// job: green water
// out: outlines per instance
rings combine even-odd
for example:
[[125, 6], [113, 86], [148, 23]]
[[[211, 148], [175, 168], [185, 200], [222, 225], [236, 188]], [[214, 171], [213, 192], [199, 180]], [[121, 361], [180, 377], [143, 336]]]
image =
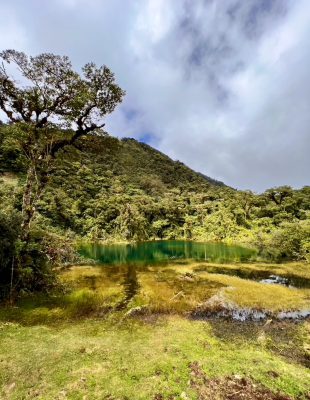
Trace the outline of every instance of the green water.
[[100, 244], [84, 244], [80, 247], [79, 251], [82, 256], [95, 260], [100, 264], [142, 264], [160, 263], [171, 260], [189, 260], [189, 259], [210, 261], [220, 263], [240, 261], [243, 262], [254, 259], [257, 251], [239, 246], [228, 245], [221, 243], [212, 243], [208, 242], [204, 243], [178, 240], [179, 241], [152, 241], [129, 244], [106, 245]]

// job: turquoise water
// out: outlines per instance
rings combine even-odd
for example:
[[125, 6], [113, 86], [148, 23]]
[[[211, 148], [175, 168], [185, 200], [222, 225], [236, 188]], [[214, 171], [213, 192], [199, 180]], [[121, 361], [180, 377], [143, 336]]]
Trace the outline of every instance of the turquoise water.
[[240, 246], [228, 245], [222, 243], [198, 242], [176, 240], [178, 241], [152, 241], [129, 244], [116, 244], [112, 245], [96, 244], [85, 244], [81, 245], [79, 251], [82, 256], [95, 260], [101, 264], [145, 264], [158, 263], [173, 260], [189, 260], [189, 259], [210, 261], [220, 263], [240, 261], [243, 262], [253, 259], [256, 255], [256, 251], [251, 249], [245, 248]]

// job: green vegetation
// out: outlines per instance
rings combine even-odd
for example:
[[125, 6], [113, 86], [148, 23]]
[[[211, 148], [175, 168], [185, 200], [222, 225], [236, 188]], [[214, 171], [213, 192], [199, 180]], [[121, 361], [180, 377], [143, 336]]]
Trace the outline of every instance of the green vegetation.
[[[310, 271], [307, 263], [267, 264], [210, 264], [205, 262], [177, 261], [168, 264], [138, 267], [133, 265], [95, 266], [72, 266], [59, 272], [60, 285], [49, 294], [25, 294], [17, 300], [14, 306], [1, 306], [0, 311], [0, 371], [1, 399], [33, 398], [52, 399], [162, 399], [187, 399], [200, 400], [227, 399], [229, 394], [238, 393], [246, 399], [306, 399], [309, 391], [310, 324], [308, 320], [291, 322], [277, 318], [279, 311], [310, 310], [310, 288], [299, 289], [265, 284], [224, 274], [228, 272], [246, 271], [247, 277], [256, 277], [266, 273], [275, 273], [282, 277], [310, 282]], [[216, 314], [226, 305], [239, 309], [265, 311], [268, 317], [261, 322], [237, 322], [230, 319], [217, 319]], [[196, 315], [207, 317], [211, 312], [214, 318], [198, 321]], [[214, 300], [225, 301], [220, 304]]]
[[[217, 312], [228, 307], [266, 312], [268, 316], [277, 318], [277, 313], [282, 312], [310, 310], [310, 271], [307, 264], [297, 263], [261, 265], [238, 264], [238, 268], [245, 269], [252, 272], [256, 277], [258, 272], [276, 273], [281, 277], [300, 278], [309, 284], [303, 288], [288, 287], [277, 285], [264, 284], [257, 281], [223, 274], [223, 266], [218, 264], [209, 264], [193, 262], [182, 263], [176, 262], [159, 266], [137, 267], [130, 265], [108, 267], [92, 266], [73, 266], [59, 273], [60, 286], [61, 290], [53, 290], [49, 296], [41, 294], [25, 295], [16, 301], [16, 308], [4, 307], [0, 309], [0, 319], [13, 322], [22, 322], [27, 324], [74, 320], [84, 317], [105, 317], [110, 313], [121, 312], [149, 316], [156, 314], [178, 314], [184, 316], [195, 315], [197, 311], [201, 316], [206, 316], [211, 312], [215, 317]], [[225, 265], [226, 269], [234, 270], [237, 265]]]
[[[309, 330], [309, 324], [295, 326], [283, 324], [272, 326], [239, 326], [228, 323], [188, 321], [179, 317], [162, 318], [151, 324], [143, 321], [129, 320], [120, 326], [115, 318], [108, 321], [90, 320], [74, 324], [66, 323], [60, 326], [25, 326], [9, 323], [0, 325], [0, 346], [1, 366], [0, 381], [2, 389], [1, 398], [13, 400], [22, 398], [59, 399], [191, 399], [221, 399], [221, 393], [217, 393], [217, 397], [198, 397], [200, 391], [206, 387], [208, 380], [225, 376], [250, 376], [256, 384], [261, 384], [275, 392], [279, 391], [291, 396], [302, 398], [309, 388], [309, 373], [303, 364], [304, 360], [305, 333]], [[199, 365], [206, 377], [206, 384], [195, 382], [194, 365]]]
[[[133, 241], [159, 239], [179, 239], [234, 242], [257, 248], [261, 257], [276, 260], [309, 259], [310, 237], [309, 211], [310, 207], [310, 187], [296, 190], [286, 186], [271, 189], [258, 196], [249, 191], [237, 191], [190, 169], [178, 161], [174, 161], [147, 145], [131, 139], [120, 140], [107, 136], [103, 129], [103, 118], [121, 102], [124, 93], [115, 83], [113, 73], [105, 66], [98, 68], [92, 63], [86, 64], [81, 75], [73, 71], [68, 58], [45, 53], [32, 58], [12, 49], [0, 53], [3, 62], [0, 71], [0, 108], [9, 122], [0, 126], [0, 224], [3, 235], [0, 244], [0, 258], [1, 284], [7, 288], [9, 284], [17, 290], [35, 290], [50, 289], [56, 279], [51, 272], [53, 266], [76, 260], [75, 246], [76, 240], [106, 241]], [[18, 85], [7, 69], [7, 63], [14, 63], [29, 85]]]
[[[208, 180], [181, 164], [174, 162], [167, 157], [146, 145], [131, 139], [119, 140], [108, 136], [81, 139], [76, 146], [58, 154], [57, 163], [43, 194], [36, 204], [37, 212], [32, 223], [32, 236], [36, 248], [40, 247], [40, 254], [45, 253], [53, 265], [76, 260], [74, 242], [81, 240], [96, 240], [113, 242], [133, 240], [168, 239], [214, 240], [241, 244], [258, 249], [260, 257], [277, 261], [295, 259], [309, 260], [309, 240], [310, 234], [309, 213], [310, 197], [309, 186], [296, 191], [286, 187], [256, 195], [249, 192], [240, 192]], [[4, 174], [0, 184], [1, 211], [3, 230], [15, 226], [15, 236], [11, 240], [13, 249], [19, 224], [24, 176], [18, 153], [15, 164], [10, 158], [10, 166], [3, 160], [0, 166]], [[0, 130], [0, 150], [8, 139], [3, 132], [9, 128], [3, 126]], [[274, 201], [274, 196], [283, 192], [281, 200]], [[0, 266], [4, 271], [9, 269], [10, 264]]]
[[[242, 243], [258, 249], [259, 256], [277, 261], [285, 259], [309, 260], [310, 242], [310, 187], [296, 190], [286, 186], [271, 189], [258, 196], [249, 191], [237, 191], [190, 169], [178, 161], [174, 161], [147, 145], [131, 139], [120, 140], [107, 136], [103, 129], [103, 120], [122, 100], [124, 93], [115, 82], [113, 73], [105, 66], [97, 67], [92, 63], [85, 64], [80, 75], [74, 71], [68, 58], [45, 53], [32, 58], [13, 49], [0, 52], [0, 109], [7, 119], [7, 124], [0, 124], [0, 225], [1, 229], [0, 254], [1, 285], [6, 289], [34, 291], [51, 290], [56, 280], [52, 270], [54, 266], [75, 262], [77, 258], [75, 247], [77, 240], [104, 241], [136, 241], [158, 239], [180, 239]], [[9, 72], [8, 64], [14, 64], [28, 84], [20, 84]]]
[[[234, 285], [238, 294], [233, 300], [239, 303], [264, 308], [279, 309], [279, 301], [283, 301], [282, 310], [310, 304], [310, 292], [271, 286], [231, 277], [205, 272], [206, 264], [192, 262], [184, 264], [175, 263], [157, 268], [153, 267], [136, 273], [140, 288], [121, 310], [118, 306], [126, 293], [126, 267], [115, 266], [111, 269], [91, 266], [72, 267], [60, 274], [64, 292], [48, 296], [38, 295], [27, 296], [19, 300], [14, 308], [0, 308], [0, 372], [1, 398], [6, 399], [120, 399], [223, 399], [229, 385], [240, 386], [235, 392], [242, 394], [243, 398], [282, 399], [278, 392], [286, 395], [285, 399], [305, 399], [309, 389], [309, 340], [310, 324], [306, 321], [295, 324], [290, 322], [271, 320], [258, 323], [248, 322], [241, 323], [225, 320], [196, 321], [185, 317], [193, 310], [212, 296]], [[292, 265], [255, 265], [253, 269], [276, 268], [284, 276], [294, 270], [296, 274], [309, 279], [310, 274], [303, 263]], [[254, 397], [254, 389], [267, 397]], [[251, 291], [256, 285], [260, 290]], [[214, 264], [213, 269], [223, 266]], [[285, 294], [279, 299], [282, 289]], [[243, 291], [248, 284], [249, 291]], [[235, 264], [226, 267], [235, 268]]]
[[[74, 71], [68, 57], [45, 53], [33, 57], [14, 50], [6, 50], [0, 53], [0, 109], [7, 119], [8, 124], [1, 132], [1, 160], [12, 170], [23, 170], [24, 176], [19, 202], [19, 214], [20, 224], [15, 236], [11, 240], [13, 250], [0, 267], [6, 286], [8, 285], [8, 270], [10, 270], [10, 292], [24, 290], [40, 290], [48, 288], [53, 281], [51, 274], [51, 265], [57, 261], [53, 253], [57, 252], [57, 243], [50, 245], [51, 238], [45, 237], [43, 231], [34, 226], [37, 207], [57, 163], [57, 154], [70, 146], [74, 146], [77, 140], [92, 133], [99, 136], [105, 134], [103, 120], [106, 115], [112, 112], [121, 101], [125, 93], [115, 82], [114, 75], [105, 65], [98, 67], [93, 63], [87, 63], [80, 74]], [[13, 64], [13, 70], [21, 75], [22, 82], [14, 76], [8, 64]], [[1, 252], [6, 251], [7, 243], [1, 246]], [[10, 221], [2, 219], [5, 224], [10, 225]], [[8, 216], [15, 220], [15, 215]], [[8, 230], [5, 225], [3, 230]]]

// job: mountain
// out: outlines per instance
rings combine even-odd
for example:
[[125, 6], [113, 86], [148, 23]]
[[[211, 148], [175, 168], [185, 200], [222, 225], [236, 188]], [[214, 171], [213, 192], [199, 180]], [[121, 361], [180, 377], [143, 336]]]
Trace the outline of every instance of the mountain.
[[[119, 139], [109, 136], [88, 136], [80, 139], [76, 144], [58, 153], [57, 159], [49, 173], [48, 183], [42, 196], [37, 202], [37, 214], [34, 225], [61, 238], [119, 241], [127, 240], [180, 239], [230, 241], [250, 244], [276, 254], [274, 258], [293, 257], [307, 258], [310, 247], [308, 239], [309, 233], [310, 187], [294, 190], [287, 186], [270, 189], [261, 195], [235, 190], [209, 177], [194, 171], [179, 161], [174, 161], [167, 156], [148, 145], [129, 138]], [[3, 210], [5, 204], [13, 206], [18, 212], [21, 208], [21, 193], [25, 178], [26, 165], [21, 153], [14, 143], [4, 141], [0, 131], [0, 172], [6, 172], [6, 179], [0, 178], [0, 199]], [[15, 182], [19, 179], [15, 189], [7, 182]]]
[[52, 224], [66, 230], [69, 229], [81, 236], [89, 235], [93, 238], [147, 239], [164, 233], [150, 227], [155, 221], [162, 221], [163, 227], [159, 230], [164, 231], [168, 226], [173, 225], [172, 231], [181, 230], [184, 223], [184, 205], [191, 202], [190, 197], [197, 193], [202, 193], [215, 197], [218, 190], [225, 188], [224, 184], [194, 171], [179, 161], [174, 161], [167, 156], [148, 145], [129, 138], [119, 139], [109, 136], [94, 136], [82, 138], [74, 147], [69, 147], [58, 155], [58, 161], [53, 169], [48, 187], [44, 196], [38, 205], [39, 212]]

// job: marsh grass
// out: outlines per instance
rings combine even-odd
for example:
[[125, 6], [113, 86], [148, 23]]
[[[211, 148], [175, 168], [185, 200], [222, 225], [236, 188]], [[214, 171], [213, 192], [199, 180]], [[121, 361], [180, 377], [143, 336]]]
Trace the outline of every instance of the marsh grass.
[[253, 309], [270, 311], [274, 312], [279, 311], [297, 310], [310, 309], [310, 289], [292, 289], [278, 285], [271, 285], [259, 283], [234, 277], [214, 274], [204, 274], [209, 279], [226, 287], [226, 289], [222, 292], [227, 299], [240, 307], [253, 308]]
[[[306, 263], [289, 263], [285, 264], [241, 264], [237, 265], [231, 264], [225, 265], [225, 269], [230, 271], [233, 274], [223, 275], [223, 266], [214, 264], [206, 265], [203, 264], [193, 265], [192, 270], [200, 276], [221, 284], [227, 287], [223, 292], [228, 301], [232, 302], [238, 306], [274, 312], [282, 311], [310, 309], [310, 289], [299, 288], [299, 289], [277, 285], [272, 285], [261, 283], [248, 279], [243, 279], [233, 275], [234, 270], [244, 270], [249, 276], [251, 272], [255, 276], [264, 272], [281, 276], [282, 277], [294, 277], [297, 279], [306, 280], [310, 280], [310, 266]], [[210, 271], [211, 269], [212, 273], [206, 271]]]
[[108, 312], [120, 302], [123, 295], [122, 287], [118, 281], [119, 275], [114, 276], [115, 281], [99, 268], [86, 266], [87, 267], [75, 267], [61, 274], [60, 278], [63, 284], [64, 291], [58, 291], [49, 295], [37, 294], [24, 296], [17, 301], [14, 307], [6, 306], [0, 307], [0, 320], [18, 321], [27, 324], [33, 324], [48, 323], [53, 324], [68, 320], [101, 315], [102, 316]]
[[277, 275], [284, 278], [295, 280], [303, 286], [307, 286], [306, 283], [310, 288], [310, 268], [309, 263], [301, 262], [291, 262], [289, 263], [278, 264], [258, 263], [242, 264], [238, 263], [234, 264], [221, 264], [207, 263], [191, 264], [193, 271], [198, 273], [202, 272], [226, 274], [252, 280], [259, 280], [267, 277], [271, 275]]
[[146, 304], [151, 312], [160, 313], [185, 313], [191, 311], [199, 304], [212, 296], [223, 286], [221, 283], [213, 282], [203, 278], [197, 277], [184, 273], [178, 273], [174, 270], [168, 269], [153, 273], [143, 274], [142, 272], [140, 279], [142, 289], [137, 297], [137, 301], [142, 304]]
[[[222, 265], [198, 263], [194, 262], [180, 263], [176, 262], [158, 267], [154, 266], [138, 269], [134, 273], [123, 266], [108, 268], [97, 266], [76, 266], [62, 272], [59, 276], [66, 291], [51, 294], [50, 296], [39, 295], [29, 296], [20, 299], [13, 308], [5, 307], [0, 307], [0, 320], [21, 321], [26, 324], [53, 323], [63, 320], [76, 319], [83, 317], [102, 317], [108, 313], [118, 311], [125, 313], [131, 309], [141, 309], [146, 314], [179, 314], [186, 315], [198, 309], [208, 311], [213, 311], [208, 301], [214, 296], [220, 294], [227, 301], [240, 308], [247, 308], [272, 312], [310, 309], [310, 289], [297, 289], [276, 285], [269, 285], [229, 275], [217, 274], [217, 270], [221, 271]], [[294, 274], [299, 277], [310, 278], [309, 267], [301, 263], [275, 265], [247, 264], [243, 267], [255, 271], [270, 270], [282, 276]], [[243, 266], [230, 264], [224, 267], [233, 270]], [[206, 272], [211, 266], [214, 273]], [[135, 290], [130, 294], [133, 286]], [[132, 279], [137, 280], [133, 284]]]
[[[206, 265], [202, 263], [193, 262], [184, 264], [175, 263], [159, 270], [154, 269], [151, 273], [140, 273], [140, 280], [142, 289], [138, 296], [140, 303], [147, 304], [151, 311], [159, 312], [182, 313], [195, 310], [195, 308], [207, 302], [210, 298], [218, 293], [222, 293], [226, 298], [237, 306], [273, 312], [282, 311], [310, 309], [310, 289], [298, 289], [277, 285], [269, 285], [234, 276], [204, 272], [208, 268], [213, 267], [215, 273], [217, 268], [221, 272], [223, 265], [214, 264]], [[237, 265], [229, 264], [224, 267], [232, 270], [245, 268], [249, 270], [278, 274], [283, 277], [292, 275], [304, 279], [310, 279], [310, 266], [301, 262], [283, 265], [271, 264], [266, 265], [256, 264]]]

